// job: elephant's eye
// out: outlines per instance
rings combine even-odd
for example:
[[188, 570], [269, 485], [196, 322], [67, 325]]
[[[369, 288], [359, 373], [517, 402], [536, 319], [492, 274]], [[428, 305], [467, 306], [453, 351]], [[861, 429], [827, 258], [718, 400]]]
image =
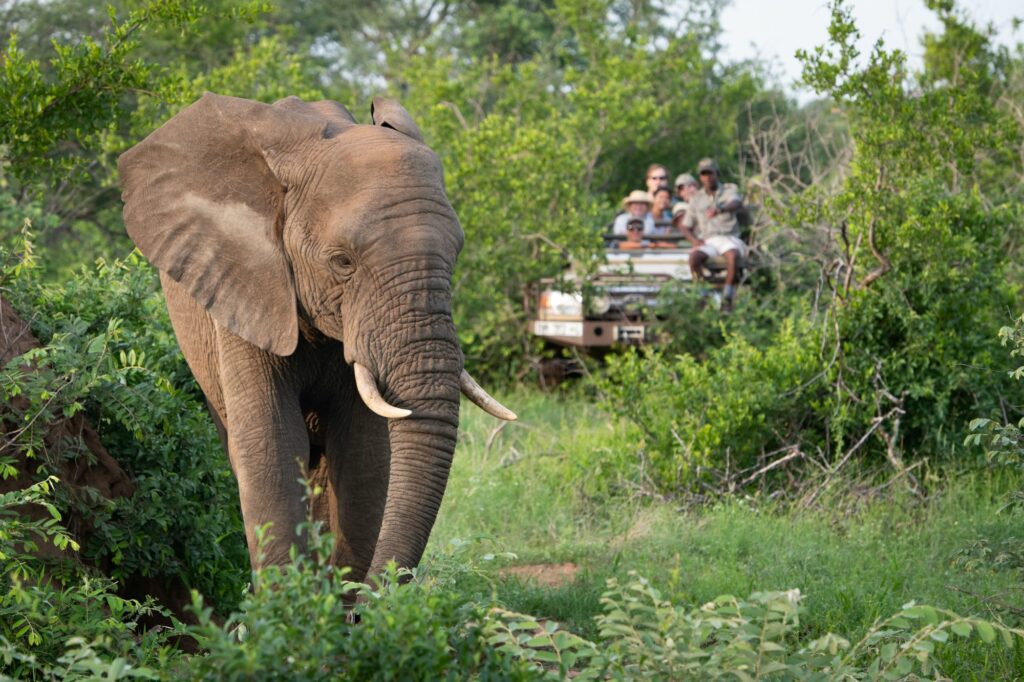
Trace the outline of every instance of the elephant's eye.
[[330, 262], [333, 269], [337, 275], [343, 279], [351, 277], [355, 270], [355, 264], [349, 255], [341, 253], [331, 257]]

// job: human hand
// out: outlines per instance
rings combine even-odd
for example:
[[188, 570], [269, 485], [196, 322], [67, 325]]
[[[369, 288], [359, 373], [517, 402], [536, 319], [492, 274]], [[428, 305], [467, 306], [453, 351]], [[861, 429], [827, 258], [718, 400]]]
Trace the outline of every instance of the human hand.
[[706, 211], [706, 217], [712, 218], [718, 215], [719, 211], [717, 206], [711, 206]]

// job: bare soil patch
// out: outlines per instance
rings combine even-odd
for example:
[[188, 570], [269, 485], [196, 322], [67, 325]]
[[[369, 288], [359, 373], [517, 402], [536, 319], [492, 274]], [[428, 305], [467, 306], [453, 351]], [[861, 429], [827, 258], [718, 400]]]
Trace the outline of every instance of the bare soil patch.
[[537, 564], [505, 567], [498, 572], [504, 577], [515, 577], [528, 582], [534, 582], [543, 587], [559, 587], [570, 584], [574, 581], [579, 568], [575, 563], [561, 563], [557, 564]]

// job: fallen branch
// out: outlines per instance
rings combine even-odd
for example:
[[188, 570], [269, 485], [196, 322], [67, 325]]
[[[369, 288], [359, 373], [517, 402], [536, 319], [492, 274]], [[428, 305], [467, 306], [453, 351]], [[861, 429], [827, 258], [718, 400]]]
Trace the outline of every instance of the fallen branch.
[[1001, 609], [1011, 613], [1017, 616], [1024, 616], [1024, 608], [1020, 608], [1006, 603], [996, 599], [995, 595], [985, 596], [959, 587], [951, 584], [947, 584], [947, 588], [978, 599], [980, 603], [989, 603]]
[[510, 422], [506, 421], [500, 421], [498, 425], [491, 430], [485, 442], [485, 451], [489, 451], [491, 448], [496, 438]]
[[758, 477], [770, 471], [775, 469], [792, 460], [804, 457], [804, 453], [798, 448], [794, 448], [790, 453], [776, 460], [761, 468], [749, 476], [740, 484], [741, 486], [749, 484]]

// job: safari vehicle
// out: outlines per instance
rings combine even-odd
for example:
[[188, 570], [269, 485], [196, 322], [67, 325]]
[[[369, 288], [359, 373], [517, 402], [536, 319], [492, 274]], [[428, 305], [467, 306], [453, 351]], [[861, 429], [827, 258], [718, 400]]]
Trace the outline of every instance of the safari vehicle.
[[[657, 236], [658, 241], [677, 243], [678, 248], [655, 248], [620, 250], [616, 248], [622, 236], [606, 235], [606, 261], [598, 266], [595, 274], [585, 277], [572, 265], [560, 279], [542, 279], [536, 288], [536, 306], [531, 315], [529, 331], [554, 346], [576, 348], [599, 355], [615, 346], [640, 345], [659, 342], [656, 330], [658, 299], [663, 289], [677, 282], [690, 283], [694, 278], [689, 266], [690, 244], [685, 238], [678, 236]], [[724, 257], [706, 261], [704, 277], [708, 284], [719, 285], [724, 281], [725, 269]]]

